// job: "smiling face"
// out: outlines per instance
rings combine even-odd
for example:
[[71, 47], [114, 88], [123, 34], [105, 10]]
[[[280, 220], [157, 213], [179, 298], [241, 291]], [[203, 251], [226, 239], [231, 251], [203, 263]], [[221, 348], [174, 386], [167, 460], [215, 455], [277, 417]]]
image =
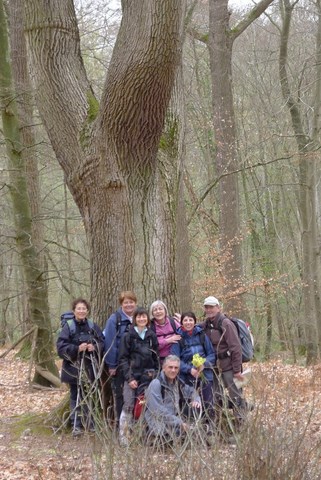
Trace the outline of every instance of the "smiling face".
[[148, 323], [148, 318], [147, 314], [143, 313], [141, 314], [137, 314], [135, 320], [135, 325], [140, 329], [142, 329], [146, 327]]
[[194, 318], [189, 316], [185, 316], [182, 320], [182, 324], [183, 326], [186, 331], [190, 331], [193, 330], [194, 326], [195, 326], [195, 322]]
[[85, 320], [88, 313], [88, 309], [85, 303], [80, 302], [76, 304], [74, 309], [73, 312], [77, 321], [81, 321]]
[[206, 305], [204, 306], [205, 314], [206, 318], [213, 318], [216, 314], [220, 312], [220, 306], [218, 305]]
[[123, 311], [127, 316], [132, 317], [134, 310], [136, 309], [137, 303], [133, 300], [127, 297], [125, 297], [121, 305], [121, 307]]
[[166, 315], [166, 311], [163, 305], [162, 304], [157, 304], [154, 308], [153, 307], [152, 314], [155, 319], [158, 323], [164, 323]]

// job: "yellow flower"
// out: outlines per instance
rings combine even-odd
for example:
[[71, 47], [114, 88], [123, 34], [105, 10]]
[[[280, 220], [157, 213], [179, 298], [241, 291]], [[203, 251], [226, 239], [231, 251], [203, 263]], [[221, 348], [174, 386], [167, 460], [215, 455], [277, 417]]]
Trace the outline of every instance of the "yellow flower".
[[198, 354], [194, 354], [192, 360], [192, 365], [196, 368], [198, 369], [200, 367], [206, 362], [206, 359], [202, 357]]

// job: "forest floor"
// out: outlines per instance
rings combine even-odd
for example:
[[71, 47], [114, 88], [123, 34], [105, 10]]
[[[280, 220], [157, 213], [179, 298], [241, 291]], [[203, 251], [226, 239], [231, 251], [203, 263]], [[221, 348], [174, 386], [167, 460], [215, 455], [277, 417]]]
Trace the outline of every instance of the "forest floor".
[[[35, 426], [33, 414], [43, 415], [51, 411], [65, 396], [67, 390], [64, 386], [59, 390], [45, 391], [31, 389], [28, 382], [29, 364], [14, 357], [15, 352], [11, 352], [4, 358], [0, 358], [0, 479], [31, 480], [57, 480], [94, 478], [92, 450], [89, 446], [96, 441], [94, 437], [87, 435], [74, 440], [69, 433], [54, 433], [50, 427]], [[265, 363], [256, 363], [252, 365], [253, 378], [246, 390], [247, 398], [252, 399], [256, 405], [260, 402], [266, 404], [268, 421], [279, 424], [286, 414], [288, 424], [296, 428], [297, 418], [307, 418], [308, 435], [312, 443], [320, 442], [321, 430], [321, 365], [308, 368], [287, 364], [279, 358]], [[106, 471], [106, 478], [116, 478], [112, 472], [109, 477]], [[0, 348], [0, 355], [5, 350]]]

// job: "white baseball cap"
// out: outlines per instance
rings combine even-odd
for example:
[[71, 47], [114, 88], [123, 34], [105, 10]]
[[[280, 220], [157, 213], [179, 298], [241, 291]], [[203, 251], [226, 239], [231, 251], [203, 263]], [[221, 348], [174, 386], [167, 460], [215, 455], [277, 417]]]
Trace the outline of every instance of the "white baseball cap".
[[217, 298], [213, 296], [208, 296], [204, 301], [204, 306], [219, 306], [220, 304]]

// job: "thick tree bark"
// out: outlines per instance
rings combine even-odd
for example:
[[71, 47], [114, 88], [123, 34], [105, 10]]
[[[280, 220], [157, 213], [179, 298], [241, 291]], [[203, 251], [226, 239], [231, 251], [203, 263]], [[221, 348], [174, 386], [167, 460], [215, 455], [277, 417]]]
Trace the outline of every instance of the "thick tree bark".
[[[216, 147], [216, 172], [218, 176], [237, 170], [238, 164], [236, 144], [235, 119], [234, 113], [232, 83], [232, 40], [229, 34], [229, 16], [227, 0], [211, 0], [209, 4], [209, 12], [210, 28], [209, 43], [212, 89], [213, 119]], [[220, 245], [222, 266], [225, 279], [224, 286], [225, 308], [235, 311], [242, 311], [242, 303], [236, 298], [228, 298], [240, 285], [242, 274], [241, 239], [238, 178], [236, 174], [231, 174], [223, 177], [219, 183], [220, 215], [219, 223], [220, 229]]]
[[[37, 327], [36, 352], [35, 363], [58, 377], [58, 371], [53, 358], [53, 345], [49, 312], [46, 278], [40, 264], [38, 253], [35, 246], [30, 205], [26, 179], [26, 167], [23, 153], [24, 146], [20, 132], [19, 115], [16, 100], [16, 92], [13, 87], [11, 68], [9, 60], [9, 52], [6, 21], [3, 2], [0, 0], [0, 105], [10, 174], [10, 190], [15, 218], [16, 240], [22, 263], [27, 290], [30, 315], [33, 324]], [[52, 386], [51, 382], [36, 372], [33, 382], [48, 386]]]
[[228, 0], [209, 0], [209, 34], [208, 43], [211, 73], [213, 114], [213, 122], [216, 146], [215, 164], [217, 177], [223, 176], [219, 183], [219, 199], [220, 217], [219, 221], [220, 237], [220, 245], [222, 268], [224, 279], [224, 288], [225, 308], [241, 315], [245, 312], [244, 300], [240, 294], [242, 285], [243, 267], [241, 248], [242, 237], [241, 226], [241, 216], [239, 204], [239, 195], [238, 176], [235, 172], [239, 167], [236, 139], [236, 132], [233, 93], [232, 68], [232, 50], [234, 40], [257, 18], [263, 13], [272, 0], [262, 0], [249, 12], [239, 24], [231, 28], [229, 24], [230, 14], [228, 7]]
[[[89, 84], [81, 57], [77, 24], [72, 0], [26, 0], [27, 13], [26, 28], [38, 98], [38, 107], [57, 157], [66, 175], [66, 181], [84, 220], [91, 257], [91, 285], [94, 317], [102, 323], [110, 311], [116, 307], [119, 290], [135, 288], [138, 292], [140, 302], [151, 302], [157, 295], [174, 307], [176, 302], [175, 250], [172, 236], [175, 231], [175, 204], [171, 199], [172, 192], [166, 191], [165, 197], [159, 198], [155, 192], [155, 183], [161, 176], [157, 153], [180, 53], [184, 0], [158, 0], [122, 1], [123, 17], [107, 75], [102, 99], [99, 105]], [[155, 206], [156, 200], [162, 203]]]

